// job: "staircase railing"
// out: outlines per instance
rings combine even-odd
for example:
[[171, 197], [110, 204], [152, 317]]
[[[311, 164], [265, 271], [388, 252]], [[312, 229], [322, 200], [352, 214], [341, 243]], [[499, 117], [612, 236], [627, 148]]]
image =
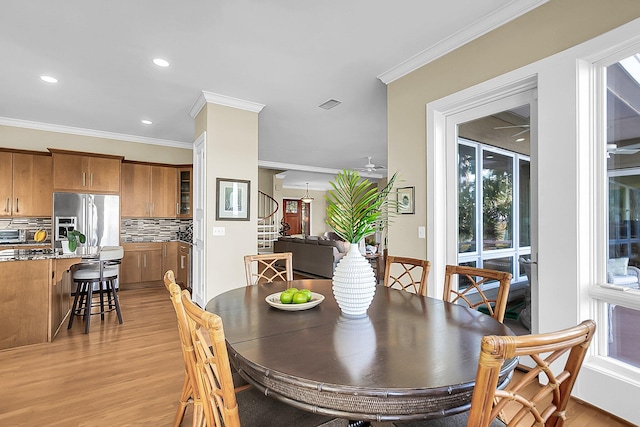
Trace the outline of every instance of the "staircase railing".
[[278, 239], [279, 229], [278, 231], [279, 224], [277, 218], [277, 214], [279, 207], [278, 202], [270, 196], [259, 190], [258, 197], [258, 222], [257, 239], [258, 253], [264, 253], [273, 252], [273, 242]]

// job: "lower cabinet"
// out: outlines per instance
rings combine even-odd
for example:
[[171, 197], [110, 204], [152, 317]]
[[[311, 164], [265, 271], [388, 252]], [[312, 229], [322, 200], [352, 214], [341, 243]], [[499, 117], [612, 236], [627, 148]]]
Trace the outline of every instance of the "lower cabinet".
[[162, 280], [163, 272], [163, 242], [153, 242], [151, 243], [131, 243], [123, 244], [124, 254], [121, 265], [120, 274], [120, 283], [124, 284], [141, 282], [158, 281]]
[[176, 282], [181, 285], [182, 288], [190, 288], [190, 245], [183, 243], [179, 243], [178, 254], [178, 267], [176, 275]]
[[178, 281], [179, 270], [178, 265], [178, 252], [179, 242], [167, 242], [163, 244], [162, 274], [164, 277], [164, 273], [169, 270], [173, 271], [176, 277], [176, 281]]
[[188, 259], [182, 256], [181, 247], [186, 245], [176, 242], [152, 242], [150, 243], [127, 243], [122, 245], [124, 249], [124, 254], [120, 269], [120, 283], [124, 284], [133, 283], [155, 281], [162, 281], [164, 274], [167, 270], [173, 270], [178, 283], [186, 283], [188, 271]]
[[14, 261], [0, 262], [0, 288], [3, 294], [0, 306], [0, 350], [31, 344], [48, 342], [49, 336], [49, 289], [51, 277], [50, 270], [51, 260], [36, 260], [32, 261]]

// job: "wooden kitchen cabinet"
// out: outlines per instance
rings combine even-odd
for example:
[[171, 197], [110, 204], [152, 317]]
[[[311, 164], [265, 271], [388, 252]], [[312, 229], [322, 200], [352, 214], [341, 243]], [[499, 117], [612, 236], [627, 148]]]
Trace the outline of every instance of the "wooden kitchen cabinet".
[[151, 194], [150, 198], [151, 206], [151, 216], [157, 218], [175, 218], [177, 214], [177, 207], [176, 203], [177, 191], [177, 170], [173, 167], [151, 166]]
[[178, 267], [176, 275], [176, 282], [181, 285], [182, 288], [190, 288], [190, 277], [191, 273], [190, 269], [191, 263], [190, 257], [191, 255], [190, 251], [191, 245], [184, 243], [179, 243], [178, 250]]
[[132, 283], [156, 281], [162, 281], [163, 269], [163, 242], [152, 242], [150, 243], [131, 243], [123, 244], [124, 254], [121, 264], [120, 273], [121, 277], [120, 283], [125, 284]]
[[178, 254], [179, 242], [165, 242], [163, 245], [163, 259], [162, 272], [163, 276], [166, 271], [171, 270], [173, 271], [176, 277], [176, 281], [178, 281], [178, 277], [177, 277], [179, 273], [178, 268]]
[[34, 154], [19, 152], [11, 152], [1, 151], [0, 156], [0, 163], [3, 167], [0, 173], [0, 216], [13, 217], [52, 217], [52, 157], [47, 154]]
[[50, 149], [53, 155], [53, 184], [54, 190], [63, 191], [74, 191], [92, 193], [120, 194], [120, 172], [122, 156], [97, 155], [90, 153], [81, 153]]
[[125, 162], [122, 166], [122, 209], [121, 213], [123, 217], [146, 218], [175, 218], [177, 213], [177, 173], [176, 168], [168, 166], [158, 166]]
[[[51, 260], [35, 260], [33, 261], [16, 261], [0, 262], [0, 285], [3, 295], [0, 305], [0, 350], [15, 347], [31, 344], [47, 342], [49, 333], [49, 289], [51, 277], [50, 272]], [[18, 284], [15, 278], [19, 278]]]
[[193, 170], [192, 166], [187, 168], [178, 168], [178, 218], [192, 218], [192, 192], [193, 184], [192, 180]]

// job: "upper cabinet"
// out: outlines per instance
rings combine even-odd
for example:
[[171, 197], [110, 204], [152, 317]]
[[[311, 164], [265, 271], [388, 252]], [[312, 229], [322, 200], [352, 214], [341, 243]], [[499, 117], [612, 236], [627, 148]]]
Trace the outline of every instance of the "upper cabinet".
[[183, 218], [192, 218], [192, 167], [187, 168], [182, 168], [178, 169], [178, 217]]
[[122, 188], [121, 197], [122, 203], [121, 213], [123, 217], [150, 218], [175, 218], [177, 214], [177, 186], [178, 178], [177, 171], [174, 167], [132, 163], [124, 162], [122, 166]]
[[122, 157], [118, 156], [98, 155], [93, 155], [89, 153], [79, 153], [50, 149], [53, 154], [53, 189], [61, 191], [71, 191], [97, 193], [118, 194], [120, 190], [120, 172]]
[[52, 157], [47, 154], [34, 154], [19, 152], [12, 152], [0, 151], [0, 199], [0, 216], [13, 217], [52, 217]]

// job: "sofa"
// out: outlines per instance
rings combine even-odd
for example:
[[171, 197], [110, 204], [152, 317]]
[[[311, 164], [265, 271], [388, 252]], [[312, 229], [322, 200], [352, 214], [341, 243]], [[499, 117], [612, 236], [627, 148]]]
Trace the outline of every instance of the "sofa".
[[291, 252], [293, 261], [293, 269], [299, 272], [322, 278], [332, 278], [334, 270], [338, 263], [346, 253], [349, 247], [349, 243], [342, 241], [313, 236], [305, 237], [280, 237], [274, 244], [274, 252], [278, 253], [287, 252]]

